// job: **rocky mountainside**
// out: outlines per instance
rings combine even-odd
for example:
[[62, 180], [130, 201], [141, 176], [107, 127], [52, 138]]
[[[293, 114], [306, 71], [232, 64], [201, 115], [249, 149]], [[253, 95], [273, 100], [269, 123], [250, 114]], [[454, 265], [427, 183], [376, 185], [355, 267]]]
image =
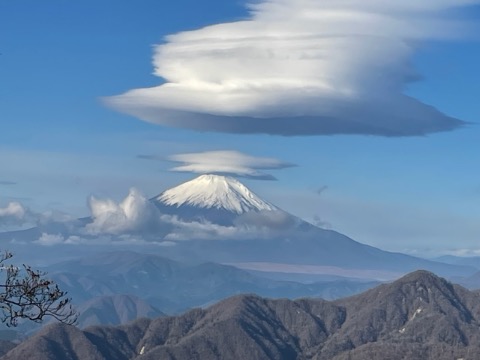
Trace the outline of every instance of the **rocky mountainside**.
[[164, 314], [141, 298], [131, 295], [107, 295], [93, 298], [83, 303], [75, 309], [79, 312], [79, 317], [76, 325], [81, 328], [94, 325], [117, 325], [124, 324], [142, 317], [154, 318], [164, 316]]
[[184, 360], [196, 359], [229, 360], [240, 359], [263, 360], [268, 359], [357, 360], [436, 359], [474, 359], [480, 352], [480, 296], [425, 271], [418, 271], [389, 284], [383, 285], [356, 296], [332, 302], [308, 299], [296, 300], [270, 300], [251, 295], [240, 295], [222, 301], [204, 310], [196, 309], [177, 317], [160, 318], [155, 320], [141, 319], [127, 325], [115, 327], [91, 327], [83, 331], [71, 326], [57, 324], [49, 326], [5, 355], [2, 360], [24, 359], [37, 360], [84, 359], [97, 360], [116, 359], [120, 360], [149, 359]]
[[[119, 294], [115, 295], [108, 295], [95, 297], [74, 306], [79, 315], [76, 324], [77, 328], [84, 328], [95, 325], [118, 325], [125, 324], [140, 318], [155, 318], [165, 316], [165, 314], [141, 298], [131, 295], [125, 295]], [[14, 328], [7, 328], [4, 324], [0, 325], [0, 354], [2, 351], [2, 346], [6, 346], [9, 342], [3, 340], [8, 340], [16, 342], [30, 336], [44, 326], [56, 322], [51, 318], [46, 318], [44, 323], [36, 323], [29, 321], [20, 321], [18, 326]]]

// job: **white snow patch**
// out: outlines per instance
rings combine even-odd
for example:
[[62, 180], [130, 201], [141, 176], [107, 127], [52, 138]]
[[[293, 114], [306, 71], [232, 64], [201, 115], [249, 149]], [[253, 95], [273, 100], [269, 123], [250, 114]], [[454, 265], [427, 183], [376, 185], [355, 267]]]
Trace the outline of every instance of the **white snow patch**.
[[[409, 320], [408, 322], [409, 322], [413, 321], [416, 317], [416, 316], [420, 314], [423, 310], [422, 308], [417, 308], [419, 309], [416, 309], [412, 316]], [[405, 327], [401, 329], [400, 328], [399, 333], [403, 334], [406, 330], [406, 327]], [[405, 325], [409, 325], [407, 324], [409, 323], [405, 324]]]
[[411, 321], [415, 319], [417, 315], [419, 315], [422, 311], [423, 309], [422, 308], [418, 308], [414, 313], [411, 319], [409, 320]]

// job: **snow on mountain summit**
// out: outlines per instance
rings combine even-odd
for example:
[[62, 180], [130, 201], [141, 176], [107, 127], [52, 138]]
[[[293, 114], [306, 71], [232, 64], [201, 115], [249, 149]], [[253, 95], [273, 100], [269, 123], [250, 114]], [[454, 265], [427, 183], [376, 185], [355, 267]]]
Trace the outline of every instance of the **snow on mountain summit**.
[[241, 214], [250, 211], [278, 210], [275, 206], [263, 200], [234, 178], [225, 176], [215, 175], [202, 175], [194, 179], [171, 189], [167, 190], [155, 198], [156, 201], [168, 206], [180, 207], [186, 205], [200, 208], [225, 210], [234, 213]]

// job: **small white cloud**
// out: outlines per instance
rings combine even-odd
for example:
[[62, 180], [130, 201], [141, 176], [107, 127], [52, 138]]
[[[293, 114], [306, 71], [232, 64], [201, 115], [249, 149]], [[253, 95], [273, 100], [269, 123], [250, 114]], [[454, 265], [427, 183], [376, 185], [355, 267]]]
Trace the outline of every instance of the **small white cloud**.
[[168, 157], [168, 160], [182, 164], [171, 169], [171, 171], [182, 172], [190, 172], [200, 174], [216, 174], [233, 175], [242, 177], [266, 180], [275, 180], [275, 177], [260, 170], [271, 170], [282, 169], [294, 166], [294, 164], [288, 163], [274, 158], [256, 157], [245, 154], [237, 151], [220, 150], [218, 151], [210, 151], [195, 153], [178, 154]]
[[39, 239], [33, 242], [40, 245], [47, 246], [51, 246], [55, 245], [62, 244], [66, 241], [63, 235], [59, 234], [53, 234], [43, 233]]
[[162, 247], [172, 247], [177, 245], [177, 243], [172, 241], [161, 241], [163, 242], [159, 242], [158, 245]]
[[21, 204], [17, 202], [11, 202], [4, 208], [0, 208], [0, 217], [14, 217], [12, 218], [22, 219], [26, 216], [27, 212], [26, 208]]
[[65, 240], [65, 244], [69, 244], [74, 245], [81, 244], [85, 242], [80, 236], [75, 235], [71, 235]]
[[41, 237], [33, 243], [44, 246], [51, 246], [64, 244], [68, 245], [93, 244], [99, 244], [106, 243], [105, 239], [101, 238], [102, 239], [95, 239], [95, 241], [90, 240], [77, 235], [70, 235], [67, 233], [63, 234], [59, 233], [55, 234], [47, 233], [42, 233]]
[[23, 225], [33, 220], [33, 214], [29, 211], [30, 210], [18, 202], [10, 202], [4, 208], [0, 208], [0, 227], [19, 226]]
[[466, 27], [448, 17], [450, 12], [460, 7], [479, 3], [478, 0], [276, 0], [261, 0], [250, 6], [250, 17], [246, 20], [221, 24], [168, 36], [165, 44], [156, 46], [153, 61], [156, 75], [165, 81], [158, 87], [131, 90], [124, 94], [106, 99], [110, 106], [149, 122], [161, 125], [207, 131], [238, 133], [261, 133], [285, 135], [348, 134], [363, 134], [389, 136], [421, 135], [441, 131], [449, 131], [462, 126], [463, 122], [444, 114], [432, 107], [404, 94], [406, 85], [421, 78], [412, 66], [412, 59], [420, 44], [429, 40], [450, 39], [460, 36]]

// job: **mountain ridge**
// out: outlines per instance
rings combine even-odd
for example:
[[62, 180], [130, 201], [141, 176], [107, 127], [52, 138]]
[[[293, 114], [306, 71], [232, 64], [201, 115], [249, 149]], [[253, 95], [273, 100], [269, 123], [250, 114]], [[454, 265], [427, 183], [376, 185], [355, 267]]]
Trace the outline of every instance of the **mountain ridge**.
[[[179, 316], [151, 320], [141, 319], [126, 325], [114, 327], [90, 327], [83, 331], [61, 324], [49, 326], [12, 350], [0, 360], [27, 358], [33, 360], [58, 360], [68, 358], [86, 358], [94, 360], [116, 359], [121, 360], [151, 360], [155, 359], [176, 360], [233, 360], [239, 359], [266, 360], [308, 359], [315, 360], [384, 360], [417, 359], [434, 360], [467, 359], [480, 352], [480, 295], [424, 271], [417, 271], [389, 284], [385, 284], [352, 297], [331, 302], [319, 299], [304, 299], [294, 300], [262, 298], [254, 295], [238, 295], [219, 302], [206, 309], [194, 309]], [[39, 349], [49, 350], [48, 355], [39, 353]]]

